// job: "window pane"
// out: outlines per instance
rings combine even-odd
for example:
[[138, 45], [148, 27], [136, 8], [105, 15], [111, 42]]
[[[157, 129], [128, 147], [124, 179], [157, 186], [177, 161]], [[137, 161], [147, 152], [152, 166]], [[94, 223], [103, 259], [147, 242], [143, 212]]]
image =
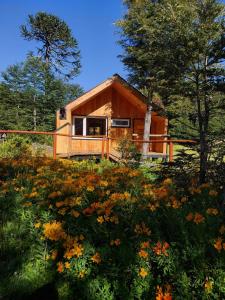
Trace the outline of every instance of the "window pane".
[[106, 119], [100, 118], [101, 119], [93, 118], [87, 118], [87, 135], [106, 135]]
[[119, 127], [129, 127], [130, 125], [130, 120], [128, 119], [112, 119], [112, 126]]
[[75, 135], [83, 135], [83, 118], [75, 118]]

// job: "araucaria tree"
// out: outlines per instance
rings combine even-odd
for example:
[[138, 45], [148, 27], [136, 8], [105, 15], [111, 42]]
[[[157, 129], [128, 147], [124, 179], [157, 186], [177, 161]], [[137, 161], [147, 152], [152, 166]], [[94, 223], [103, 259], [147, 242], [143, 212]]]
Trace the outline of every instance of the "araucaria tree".
[[29, 15], [28, 25], [21, 25], [21, 33], [24, 38], [29, 41], [34, 40], [41, 43], [39, 48], [38, 46], [38, 53], [43, 59], [47, 66], [50, 67], [59, 73], [64, 75], [69, 78], [70, 78], [78, 74], [80, 67], [80, 53], [78, 48], [78, 44], [75, 38], [73, 37], [70, 29], [66, 23], [58, 17], [44, 12], [39, 12], [35, 15]]
[[[121, 43], [124, 50], [122, 57], [123, 62], [130, 72], [130, 78], [139, 88], [145, 88], [148, 92], [148, 111], [146, 115], [146, 119], [152, 103], [151, 98], [154, 92], [160, 93], [162, 97], [166, 94], [167, 100], [176, 94], [176, 100], [182, 97], [182, 101], [188, 101], [192, 106], [196, 120], [196, 127], [198, 131], [200, 162], [200, 183], [206, 180], [207, 167], [209, 156], [209, 129], [212, 119], [219, 110], [224, 109], [224, 88], [225, 72], [224, 68], [225, 50], [225, 36], [224, 32], [225, 24], [225, 6], [217, 0], [192, 0], [188, 1], [168, 0], [157, 1], [143, 0], [135, 1], [126, 1], [128, 11], [123, 20], [119, 23], [122, 33]], [[148, 139], [149, 129], [149, 122], [145, 122], [146, 129], [144, 138]], [[144, 155], [147, 149], [143, 148]]]

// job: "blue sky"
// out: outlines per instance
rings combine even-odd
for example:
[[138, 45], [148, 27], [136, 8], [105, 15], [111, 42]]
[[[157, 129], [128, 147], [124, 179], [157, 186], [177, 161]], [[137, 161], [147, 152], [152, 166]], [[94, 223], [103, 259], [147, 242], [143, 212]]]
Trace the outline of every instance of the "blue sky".
[[77, 40], [81, 51], [82, 61], [82, 65], [81, 74], [73, 80], [78, 83], [86, 90], [94, 86], [114, 74], [118, 72], [121, 76], [125, 76], [124, 67], [117, 57], [121, 52], [120, 47], [116, 43], [119, 37], [116, 33], [116, 27], [113, 23], [122, 17], [124, 10], [122, 0], [28, 0], [0, 0], [0, 34], [1, 38], [0, 55], [0, 72], [4, 71], [8, 66], [22, 61], [25, 59], [27, 52], [33, 50], [36, 44], [32, 42], [25, 41], [20, 35], [19, 25], [26, 23], [28, 14], [34, 14], [39, 11], [45, 11], [56, 15], [63, 19], [68, 24]]

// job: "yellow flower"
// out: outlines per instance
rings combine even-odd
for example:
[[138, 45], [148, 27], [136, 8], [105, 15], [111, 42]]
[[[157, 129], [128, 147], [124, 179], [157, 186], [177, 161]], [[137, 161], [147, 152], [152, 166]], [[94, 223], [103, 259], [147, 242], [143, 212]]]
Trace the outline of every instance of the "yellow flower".
[[92, 186], [88, 186], [87, 189], [87, 191], [91, 192], [94, 191], [94, 187]]
[[65, 262], [65, 267], [66, 269], [70, 269], [70, 263], [69, 262]]
[[141, 268], [139, 272], [139, 275], [143, 278], [145, 278], [148, 274], [148, 272], [143, 268]]
[[51, 223], [47, 223], [43, 225], [44, 229], [44, 231], [43, 233], [45, 237], [51, 240], [56, 241], [61, 239], [65, 239], [66, 237], [66, 235], [62, 227], [62, 223], [54, 221]]
[[37, 223], [35, 223], [34, 226], [36, 228], [40, 228], [41, 227], [41, 223], [39, 222]]
[[207, 293], [210, 293], [212, 291], [213, 287], [213, 281], [207, 279], [205, 282], [204, 287]]
[[143, 258], [147, 258], [148, 257], [148, 253], [144, 250], [140, 250], [138, 254], [139, 254], [139, 256]]
[[172, 184], [172, 179], [168, 178], [163, 181], [163, 185], [167, 186]]
[[214, 208], [209, 208], [206, 210], [207, 214], [212, 215], [218, 215], [219, 212], [218, 209]]
[[104, 217], [103, 216], [99, 216], [97, 219], [97, 222], [101, 224], [104, 222]]
[[78, 275], [79, 278], [83, 278], [85, 275], [85, 270], [81, 270]]
[[97, 251], [94, 256], [92, 256], [91, 260], [95, 263], [99, 264], [101, 261], [101, 257], [99, 253]]

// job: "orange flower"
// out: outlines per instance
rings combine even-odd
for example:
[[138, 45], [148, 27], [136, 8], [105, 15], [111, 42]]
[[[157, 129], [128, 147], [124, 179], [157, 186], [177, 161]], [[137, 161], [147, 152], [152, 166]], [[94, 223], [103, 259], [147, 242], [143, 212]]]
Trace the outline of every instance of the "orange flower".
[[81, 215], [80, 214], [78, 211], [72, 210], [71, 213], [71, 215], [75, 217], [76, 218], [77, 218]]
[[148, 272], [144, 269], [146, 268], [141, 268], [139, 272], [139, 275], [143, 278], [145, 278], [148, 274]]
[[204, 222], [205, 218], [200, 214], [199, 213], [195, 213], [195, 215], [193, 221], [194, 223], [198, 224]]
[[217, 249], [217, 250], [219, 253], [222, 249], [223, 248], [222, 243], [222, 238], [217, 238], [217, 239], [214, 244], [214, 248]]
[[217, 196], [218, 194], [218, 192], [214, 190], [210, 190], [209, 193], [210, 196]]
[[116, 239], [115, 241], [114, 239], [114, 244], [117, 246], [119, 246], [121, 243], [120, 239]]
[[58, 266], [57, 270], [60, 274], [61, 273], [64, 271], [64, 266], [62, 262], [60, 262], [56, 265]]
[[147, 248], [151, 248], [150, 247], [149, 241], [145, 241], [147, 242], [142, 242], [141, 245], [142, 250], [143, 249]]
[[99, 253], [97, 251], [94, 256], [92, 256], [91, 260], [95, 263], [100, 264], [101, 260], [101, 257]]
[[138, 254], [139, 254], [139, 256], [143, 258], [147, 258], [148, 257], [148, 253], [144, 250], [140, 250]]
[[193, 213], [190, 212], [186, 217], [187, 222], [188, 221], [191, 221], [192, 220], [194, 216], [193, 217]]
[[169, 248], [169, 244], [166, 242], [165, 241], [162, 245], [162, 243], [158, 241], [155, 247], [153, 247], [153, 250], [156, 255], [162, 255], [162, 254], [166, 256], [168, 256], [167, 249]]

